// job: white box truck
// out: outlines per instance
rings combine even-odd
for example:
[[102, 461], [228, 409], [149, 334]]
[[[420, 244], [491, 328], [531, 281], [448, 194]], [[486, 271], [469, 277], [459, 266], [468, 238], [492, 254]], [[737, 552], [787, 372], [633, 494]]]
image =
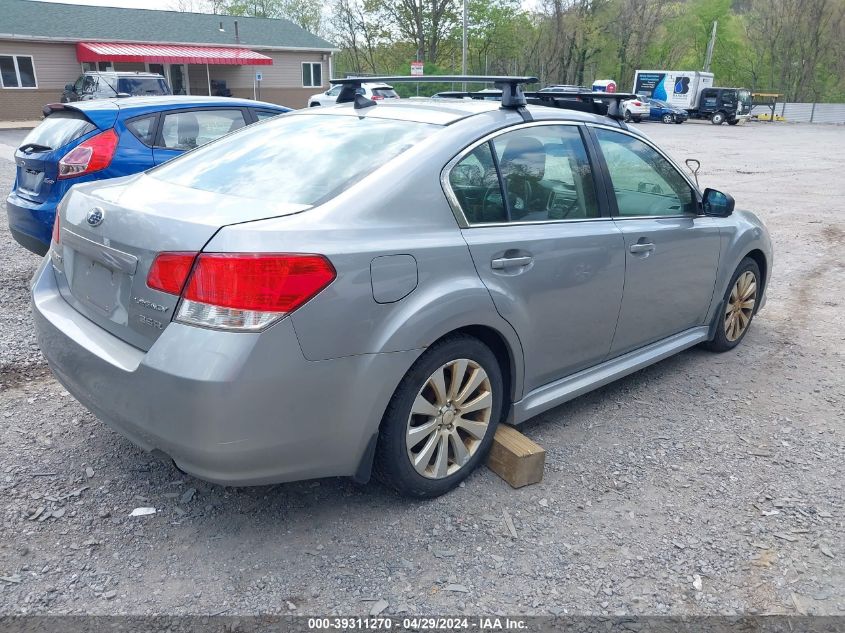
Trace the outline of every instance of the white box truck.
[[714, 87], [714, 73], [696, 71], [636, 70], [634, 80], [634, 93], [662, 101], [671, 105], [688, 111], [690, 118], [705, 118], [718, 125], [725, 122], [734, 125], [750, 116], [752, 104], [750, 91], [746, 89]]

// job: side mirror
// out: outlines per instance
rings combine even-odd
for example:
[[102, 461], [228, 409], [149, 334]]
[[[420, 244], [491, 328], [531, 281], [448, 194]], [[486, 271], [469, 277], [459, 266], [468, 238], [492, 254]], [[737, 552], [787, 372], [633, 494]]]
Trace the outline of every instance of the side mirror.
[[69, 84], [66, 84], [64, 90], [67, 92], [75, 92], [75, 84], [71, 83], [67, 83]]
[[703, 210], [705, 215], [717, 217], [726, 217], [732, 214], [735, 204], [734, 198], [728, 194], [713, 189], [707, 188], [703, 194]]

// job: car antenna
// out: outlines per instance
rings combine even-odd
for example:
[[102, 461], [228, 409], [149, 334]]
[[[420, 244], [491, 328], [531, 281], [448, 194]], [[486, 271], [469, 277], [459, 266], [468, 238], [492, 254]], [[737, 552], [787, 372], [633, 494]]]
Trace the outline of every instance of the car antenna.
[[338, 78], [329, 80], [332, 85], [342, 85], [341, 93], [337, 96], [336, 103], [354, 102], [355, 110], [376, 105], [376, 102], [360, 95], [359, 89], [363, 83], [410, 83], [419, 82], [423, 83], [444, 82], [479, 83], [491, 83], [502, 92], [501, 109], [515, 110], [520, 113], [524, 120], [529, 121], [533, 119], [525, 108], [527, 101], [522, 88], [523, 84], [537, 83], [539, 78], [528, 76], [497, 76], [475, 75], [429, 75], [427, 76], [396, 76], [354, 77]]

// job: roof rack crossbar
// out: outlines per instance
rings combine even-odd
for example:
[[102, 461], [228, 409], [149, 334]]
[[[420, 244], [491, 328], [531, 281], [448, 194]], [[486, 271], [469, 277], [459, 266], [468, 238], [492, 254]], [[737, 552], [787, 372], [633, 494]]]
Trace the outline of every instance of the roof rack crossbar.
[[561, 108], [596, 113], [617, 120], [625, 120], [621, 105], [622, 101], [637, 98], [637, 95], [632, 93], [577, 91], [549, 91], [524, 93], [529, 103], [537, 105], [544, 105]]
[[332, 85], [343, 85], [341, 91], [335, 103], [353, 102], [357, 91], [363, 83], [436, 83], [451, 82], [492, 84], [502, 91], [502, 108], [511, 109], [517, 109], [527, 105], [522, 88], [522, 84], [529, 84], [539, 82], [538, 78], [529, 76], [497, 76], [475, 75], [429, 75], [427, 76], [388, 76], [336, 78], [329, 80]]

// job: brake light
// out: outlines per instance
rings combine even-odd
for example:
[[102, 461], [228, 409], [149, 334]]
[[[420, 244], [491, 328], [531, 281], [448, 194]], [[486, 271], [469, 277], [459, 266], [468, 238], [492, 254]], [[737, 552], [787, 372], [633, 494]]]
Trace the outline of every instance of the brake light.
[[60, 244], [60, 214], [58, 208], [55, 216], [54, 223], [52, 233], [52, 240], [56, 245]]
[[641, 106], [643, 105], [642, 102], [638, 101], [634, 101], [634, 103], [633, 105], [637, 106]]
[[219, 329], [254, 331], [262, 329], [297, 309], [329, 285], [336, 277], [335, 269], [325, 256], [309, 254], [210, 253], [161, 253], [156, 257], [147, 279], [148, 286], [173, 294], [182, 294], [175, 320], [183, 323]]
[[158, 254], [155, 259], [148, 273], [147, 284], [150, 288], [171, 294], [180, 295], [197, 254], [192, 252], [168, 252]]
[[64, 179], [71, 178], [98, 171], [108, 167], [114, 155], [118, 141], [118, 136], [111, 128], [85, 141], [66, 154], [59, 162], [58, 179]]
[[375, 101], [382, 100], [385, 98], [381, 95], [373, 94], [375, 95], [372, 95], [371, 99]]

